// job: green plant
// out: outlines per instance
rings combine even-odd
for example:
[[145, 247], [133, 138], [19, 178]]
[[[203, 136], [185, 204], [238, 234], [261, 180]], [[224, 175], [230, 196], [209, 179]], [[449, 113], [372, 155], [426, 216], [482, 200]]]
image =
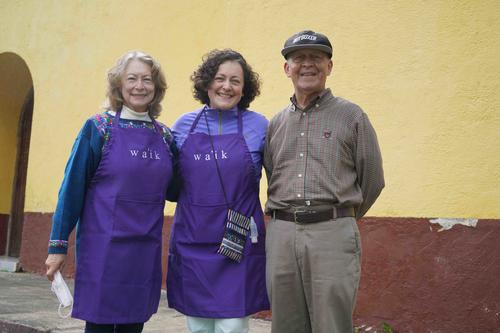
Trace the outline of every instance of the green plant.
[[384, 333], [394, 333], [392, 328], [388, 323], [384, 322], [382, 324], [382, 328]]
[[[396, 333], [390, 325], [386, 322], [382, 322], [382, 329], [384, 333]], [[354, 327], [354, 333], [362, 333], [364, 332], [363, 327], [364, 325], [360, 327]]]

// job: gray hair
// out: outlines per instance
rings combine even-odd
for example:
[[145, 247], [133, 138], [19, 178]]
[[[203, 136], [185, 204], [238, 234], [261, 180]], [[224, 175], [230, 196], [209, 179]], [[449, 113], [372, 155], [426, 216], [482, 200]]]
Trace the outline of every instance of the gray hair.
[[149, 106], [148, 110], [149, 114], [152, 118], [156, 118], [160, 115], [162, 108], [160, 104], [164, 97], [167, 87], [166, 80], [160, 65], [152, 56], [140, 51], [129, 51], [119, 58], [117, 62], [107, 73], [108, 84], [107, 93], [107, 100], [105, 103], [105, 108], [117, 111], [122, 108], [124, 101], [121, 90], [122, 86], [121, 80], [127, 66], [132, 60], [136, 59], [150, 66], [151, 68], [152, 78], [155, 88], [154, 97]]

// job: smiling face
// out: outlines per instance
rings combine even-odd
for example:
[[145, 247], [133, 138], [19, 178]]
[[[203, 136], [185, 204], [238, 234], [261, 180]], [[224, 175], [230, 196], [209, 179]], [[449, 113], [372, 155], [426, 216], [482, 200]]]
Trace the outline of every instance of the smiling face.
[[325, 88], [327, 78], [331, 73], [333, 65], [332, 60], [322, 51], [311, 49], [302, 49], [293, 52], [289, 55], [284, 67], [285, 73], [292, 80], [296, 94], [305, 94], [307, 95], [321, 93]]
[[121, 90], [124, 101], [124, 105], [137, 112], [147, 112], [149, 103], [153, 100], [155, 91], [155, 86], [152, 78], [151, 67], [139, 60], [134, 59], [129, 62], [126, 68], [121, 79]]
[[226, 61], [220, 65], [217, 72], [209, 86], [207, 91], [210, 102], [210, 108], [224, 110], [229, 110], [239, 103], [243, 95], [244, 79], [243, 70], [240, 64], [235, 61]]

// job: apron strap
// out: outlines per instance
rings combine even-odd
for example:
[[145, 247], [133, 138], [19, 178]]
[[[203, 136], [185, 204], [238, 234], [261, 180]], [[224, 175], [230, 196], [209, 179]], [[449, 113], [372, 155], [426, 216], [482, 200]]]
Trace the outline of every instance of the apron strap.
[[162, 136], [163, 138], [163, 130], [159, 124], [158, 124], [154, 118], [150, 116], [152, 122], [158, 134]]
[[118, 128], [119, 124], [119, 122], [121, 114], [121, 107], [120, 110], [116, 111], [115, 113], [115, 117], [113, 123], [113, 129], [114, 129]]
[[206, 111], [207, 107], [206, 105], [202, 110], [199, 111], [194, 121], [193, 122], [192, 126], [190, 128], [189, 133], [192, 133], [195, 129], [197, 125], [202, 114]]
[[[202, 114], [206, 112], [208, 108], [207, 106], [204, 106], [202, 110], [198, 113], [191, 127], [190, 128], [189, 133], [192, 133], [195, 129], [200, 119]], [[242, 116], [242, 112], [238, 107], [237, 114], [238, 120], [237, 118], [238, 126], [238, 134], [243, 134], [243, 125]]]
[[158, 135], [160, 135], [160, 136], [162, 140], [165, 144], [170, 155], [173, 156], [171, 150], [170, 151], [170, 146], [171, 142], [168, 142], [162, 128], [154, 118], [150, 116], [150, 117]]
[[[153, 117], [150, 116], [150, 118], [154, 126], [157, 133], [161, 135], [162, 135], [163, 131], [161, 127], [156, 121]], [[119, 122], [121, 115], [121, 109], [118, 111], [116, 111], [115, 116], [115, 118], [113, 124], [113, 128], [117, 128], [119, 126]]]
[[242, 135], [243, 133], [243, 125], [242, 116], [242, 112], [238, 107], [237, 113], [238, 111], [238, 134]]

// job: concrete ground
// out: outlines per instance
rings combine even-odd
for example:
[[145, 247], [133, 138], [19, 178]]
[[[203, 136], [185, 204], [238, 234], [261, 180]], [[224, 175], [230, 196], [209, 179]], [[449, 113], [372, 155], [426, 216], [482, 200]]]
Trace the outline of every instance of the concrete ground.
[[[58, 300], [50, 289], [51, 284], [46, 278], [35, 274], [23, 273], [0, 272], [0, 333], [36, 333], [40, 332], [69, 333], [79, 333], [83, 332], [84, 325], [83, 321], [70, 318], [60, 318], [57, 311], [58, 307]], [[188, 333], [184, 315], [166, 307], [166, 294], [163, 290], [162, 297], [158, 311], [144, 327], [144, 333]], [[250, 319], [250, 333], [271, 333], [270, 321], [256, 319]], [[73, 280], [66, 280], [71, 290], [73, 287]]]

